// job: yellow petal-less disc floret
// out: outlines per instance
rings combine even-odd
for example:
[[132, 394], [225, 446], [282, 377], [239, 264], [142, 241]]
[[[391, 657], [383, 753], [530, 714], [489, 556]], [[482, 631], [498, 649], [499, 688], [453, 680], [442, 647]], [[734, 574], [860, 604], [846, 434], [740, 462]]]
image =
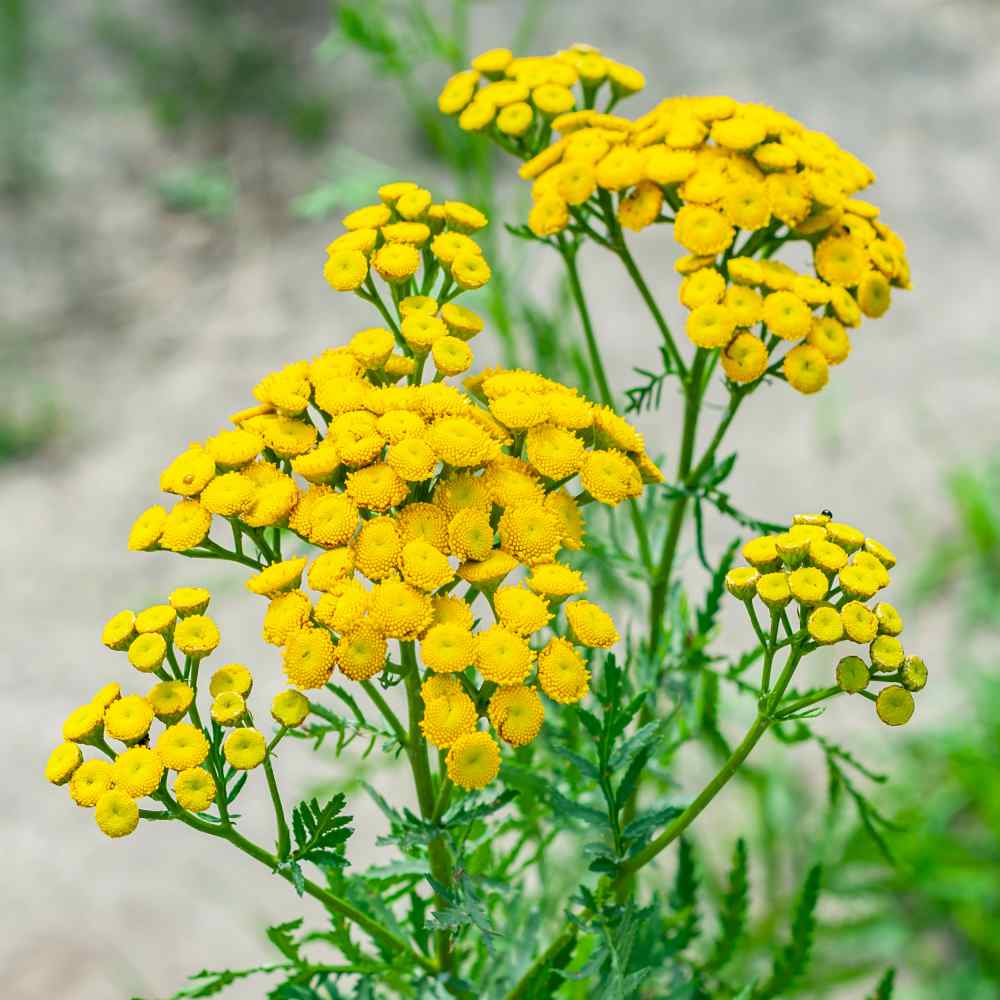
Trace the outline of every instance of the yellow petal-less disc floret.
[[878, 631], [878, 624], [875, 614], [862, 603], [857, 601], [850, 601], [841, 608], [841, 616], [846, 634], [852, 641], [866, 644], [871, 642], [875, 637]]
[[189, 709], [194, 699], [194, 691], [192, 687], [183, 681], [163, 681], [155, 685], [146, 696], [153, 709], [156, 718], [162, 722], [168, 725], [179, 721]]
[[810, 635], [818, 644], [830, 644], [840, 641], [844, 633], [844, 625], [836, 607], [825, 605], [814, 608], [808, 618], [808, 630]]
[[146, 736], [154, 719], [153, 707], [146, 698], [138, 695], [128, 695], [115, 701], [105, 709], [104, 723], [106, 734], [127, 744], [138, 742]]
[[170, 593], [168, 601], [180, 617], [186, 617], [193, 614], [203, 614], [210, 602], [211, 594], [207, 589], [199, 587], [179, 587]]
[[336, 649], [336, 660], [340, 671], [353, 680], [367, 680], [379, 673], [385, 667], [387, 656], [387, 643], [375, 628], [368, 625], [359, 625], [342, 635]]
[[793, 598], [805, 605], [810, 606], [820, 603], [826, 596], [828, 589], [828, 582], [826, 576], [818, 569], [811, 567], [800, 567], [789, 574], [788, 584]]
[[423, 662], [427, 668], [438, 673], [450, 673], [463, 670], [474, 662], [475, 646], [471, 628], [471, 621], [441, 621], [429, 629], [420, 642], [420, 654]]
[[906, 724], [912, 716], [914, 709], [914, 700], [911, 694], [905, 687], [898, 685], [891, 685], [886, 687], [879, 693], [876, 703], [876, 710], [879, 718], [886, 724], [892, 726], [898, 726]]
[[842, 658], [838, 663], [836, 669], [836, 680], [839, 687], [848, 694], [857, 693], [865, 689], [869, 684], [870, 676], [868, 668], [864, 661], [858, 657], [853, 655]]
[[167, 511], [161, 504], [154, 504], [141, 513], [133, 523], [128, 536], [128, 548], [132, 551], [147, 551], [152, 549], [158, 544], [167, 520]]
[[474, 731], [477, 719], [477, 714], [474, 702], [463, 692], [459, 691], [426, 700], [423, 717], [420, 724], [424, 737], [436, 747], [444, 749], [450, 747], [461, 737]]
[[162, 634], [154, 632], [138, 635], [129, 646], [128, 653], [129, 662], [140, 672], [147, 673], [157, 670], [162, 664], [165, 658], [167, 650], [167, 643]]
[[48, 759], [45, 768], [45, 778], [54, 785], [62, 785], [69, 782], [76, 770], [83, 762], [82, 752], [77, 744], [68, 741], [61, 744], [53, 750]]
[[245, 698], [249, 696], [253, 683], [252, 672], [244, 665], [237, 663], [230, 663], [221, 667], [214, 672], [210, 680], [209, 689], [211, 696], [216, 697], [225, 691], [234, 691]]
[[253, 728], [239, 728], [228, 735], [223, 744], [223, 753], [230, 766], [238, 770], [251, 770], [262, 763], [267, 753], [267, 746], [263, 734]]
[[446, 766], [448, 775], [455, 784], [464, 789], [469, 790], [482, 788], [494, 780], [499, 772], [500, 762], [500, 749], [488, 732], [472, 732], [459, 737], [451, 746], [446, 757]]
[[139, 809], [133, 798], [124, 791], [114, 788], [103, 793], [96, 803], [95, 817], [98, 828], [109, 837], [118, 838], [129, 835], [136, 829], [139, 819]]
[[525, 639], [501, 625], [493, 625], [488, 629], [478, 632], [475, 637], [474, 656], [475, 664], [485, 679], [500, 685], [511, 685], [523, 682], [530, 671], [535, 655]]
[[757, 594], [764, 603], [774, 611], [784, 608], [792, 598], [787, 573], [780, 572], [767, 572], [760, 576], [756, 583]]
[[280, 594], [271, 601], [265, 614], [263, 624], [263, 638], [268, 643], [277, 646], [284, 646], [290, 635], [309, 624], [312, 613], [312, 603], [302, 591], [294, 590]]
[[177, 624], [174, 634], [174, 643], [181, 652], [190, 657], [197, 659], [203, 658], [211, 654], [219, 644], [221, 638], [218, 628], [212, 619], [203, 615], [193, 615], [183, 619]]
[[534, 740], [540, 731], [544, 718], [544, 708], [541, 698], [533, 687], [518, 685], [498, 688], [491, 697], [488, 707], [489, 721], [499, 736], [506, 742], [515, 747], [523, 746]]
[[541, 597], [522, 586], [499, 588], [494, 594], [493, 605], [501, 624], [514, 633], [527, 636], [545, 627], [552, 617], [547, 604]]
[[157, 752], [146, 747], [132, 747], [118, 756], [113, 764], [115, 786], [121, 789], [135, 800], [152, 794], [158, 787], [164, 772], [164, 764]]
[[170, 511], [164, 524], [159, 543], [162, 548], [178, 552], [183, 552], [198, 546], [208, 535], [210, 530], [212, 514], [195, 500], [185, 500], [176, 504]]
[[277, 693], [272, 702], [271, 713], [274, 720], [280, 725], [290, 728], [301, 725], [307, 717], [311, 709], [308, 699], [298, 691], [290, 689]]
[[552, 563], [534, 565], [526, 581], [527, 586], [536, 593], [557, 600], [587, 592], [587, 584], [580, 572], [564, 564]]
[[554, 637], [549, 642], [538, 656], [538, 682], [545, 694], [554, 701], [563, 704], [571, 704], [579, 701], [587, 694], [590, 674], [582, 657], [570, 641], [560, 637]]
[[328, 681], [333, 669], [334, 661], [334, 644], [328, 632], [324, 628], [302, 628], [290, 637], [284, 651], [283, 668], [289, 682], [299, 688], [314, 689], [321, 687]]
[[610, 615], [596, 604], [586, 600], [578, 600], [565, 605], [566, 617], [577, 641], [588, 647], [606, 649], [615, 645], [619, 640], [619, 634]]
[[138, 634], [157, 633], [164, 635], [171, 635], [178, 616], [175, 609], [169, 604], [151, 606], [135, 616], [135, 629]]
[[167, 727], [160, 735], [156, 744], [156, 751], [166, 767], [172, 770], [180, 771], [197, 766], [203, 763], [209, 752], [209, 743], [203, 731], [192, 724], [180, 722]]
[[224, 727], [236, 726], [246, 715], [246, 704], [244, 698], [235, 692], [222, 692], [213, 701], [210, 711], [213, 721]]
[[752, 600], [757, 592], [757, 582], [760, 576], [759, 572], [752, 567], [737, 567], [728, 571], [725, 578], [725, 585], [730, 594], [742, 601]]
[[903, 624], [901, 616], [894, 606], [885, 602], [881, 602], [876, 605], [874, 612], [878, 625], [878, 632], [891, 636], [897, 636], [903, 631]]
[[105, 625], [102, 631], [101, 642], [110, 649], [119, 651], [127, 649], [136, 633], [135, 626], [136, 615], [131, 611], [125, 610], [114, 615]]
[[73, 710], [65, 719], [62, 728], [62, 733], [64, 740], [76, 743], [87, 743], [99, 736], [104, 725], [104, 706], [88, 703]]
[[114, 775], [112, 764], [105, 760], [94, 759], [83, 762], [75, 769], [69, 781], [69, 793], [72, 800], [79, 806], [86, 808], [93, 808], [102, 795], [113, 787]]
[[181, 807], [192, 812], [201, 812], [209, 808], [215, 799], [216, 791], [216, 786], [211, 774], [202, 767], [193, 767], [180, 771], [177, 775], [173, 788], [175, 797]]
[[308, 561], [308, 557], [300, 557], [272, 564], [246, 581], [246, 588], [254, 593], [272, 597], [281, 592], [298, 587], [301, 581], [302, 573]]

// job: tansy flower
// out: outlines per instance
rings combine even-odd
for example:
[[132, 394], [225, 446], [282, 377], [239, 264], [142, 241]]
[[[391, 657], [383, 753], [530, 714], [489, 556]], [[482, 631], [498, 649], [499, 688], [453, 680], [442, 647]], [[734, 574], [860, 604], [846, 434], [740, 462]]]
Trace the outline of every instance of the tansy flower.
[[307, 556], [272, 564], [257, 574], [249, 578], [245, 584], [248, 590], [257, 594], [272, 597], [284, 591], [298, 587], [301, 581], [302, 573], [308, 561]]
[[459, 737], [474, 731], [478, 715], [473, 701], [463, 692], [457, 692], [438, 697], [431, 698], [425, 702], [423, 717], [420, 723], [421, 731], [427, 740], [435, 746], [442, 749], [450, 747]]
[[567, 704], [578, 702], [587, 693], [590, 675], [582, 658], [571, 642], [561, 637], [554, 637], [540, 653], [538, 659], [538, 682], [547, 696], [558, 703]]
[[403, 318], [400, 328], [402, 336], [410, 348], [417, 354], [425, 354], [439, 341], [445, 338], [448, 334], [447, 328], [442, 320], [422, 312], [412, 312]]
[[185, 655], [198, 659], [208, 656], [219, 644], [221, 637], [217, 627], [212, 619], [203, 615], [193, 615], [181, 620], [176, 626], [174, 634], [174, 643]]
[[427, 629], [433, 621], [433, 610], [429, 598], [423, 593], [403, 581], [389, 579], [378, 584], [372, 589], [368, 614], [370, 622], [383, 637], [405, 640], [413, 640]]
[[476, 254], [481, 255], [482, 251], [478, 244], [467, 236], [453, 231], [449, 231], [440, 234], [433, 239], [431, 246], [431, 252], [440, 262], [450, 266], [459, 255]]
[[101, 796], [114, 786], [113, 766], [107, 761], [96, 759], [84, 762], [75, 769], [69, 781], [69, 792], [72, 799], [78, 806], [89, 808], [94, 807]]
[[471, 507], [457, 512], [447, 525], [448, 543], [453, 554], [464, 560], [471, 559], [478, 560], [485, 559], [493, 548], [494, 531], [486, 511], [479, 508]]
[[725, 579], [725, 585], [730, 594], [742, 601], [749, 601], [757, 594], [757, 582], [760, 577], [759, 572], [752, 567], [736, 567], [727, 573]]
[[498, 776], [500, 762], [500, 751], [498, 745], [486, 732], [473, 732], [461, 736], [451, 745], [446, 758], [446, 767], [449, 778], [457, 785], [466, 790], [483, 788]]
[[685, 330], [690, 340], [699, 347], [710, 349], [725, 347], [732, 338], [735, 328], [735, 317], [727, 307], [721, 304], [705, 304], [694, 309], [688, 316], [685, 326]]
[[831, 284], [842, 286], [855, 286], [866, 270], [867, 262], [864, 249], [852, 240], [844, 237], [830, 236], [820, 242], [815, 251], [814, 262], [818, 275]]
[[877, 593], [879, 586], [878, 579], [869, 568], [859, 565], [852, 564], [841, 569], [838, 576], [842, 589], [849, 597], [863, 601], [867, 601]]
[[430, 207], [433, 199], [430, 191], [420, 187], [414, 187], [398, 197], [395, 202], [395, 210], [403, 219], [414, 220], [423, 217]]
[[827, 538], [849, 554], [855, 552], [864, 545], [865, 538], [864, 533], [850, 525], [830, 521], [825, 527]]
[[170, 635], [177, 619], [177, 612], [170, 604], [152, 606], [139, 613], [135, 618], [135, 631], [140, 634], [153, 633], [159, 633], [165, 635]]
[[211, 695], [215, 697], [224, 692], [233, 691], [246, 698], [252, 689], [253, 679], [250, 670], [240, 663], [232, 663], [223, 666], [214, 672], [210, 680], [209, 690]]
[[556, 481], [564, 480], [578, 472], [584, 460], [586, 451], [582, 440], [572, 432], [551, 424], [542, 424], [532, 427], [527, 433], [525, 439], [525, 454], [530, 464], [542, 475], [549, 479]]
[[300, 630], [289, 637], [283, 656], [283, 669], [290, 683], [300, 688], [313, 689], [321, 687], [328, 681], [333, 669], [334, 659], [334, 647], [331, 637], [325, 629], [308, 627]]
[[431, 348], [433, 360], [438, 371], [447, 376], [452, 376], [460, 374], [470, 368], [473, 362], [473, 355], [471, 350], [465, 342], [457, 337], [451, 336], [445, 336], [435, 342]]
[[885, 602], [881, 602], [876, 605], [874, 611], [878, 626], [878, 632], [891, 636], [897, 636], [902, 632], [903, 626], [902, 618], [894, 606]]
[[726, 292], [726, 284], [725, 280], [720, 272], [711, 267], [705, 267], [690, 274], [680, 283], [679, 296], [681, 304], [691, 309], [707, 304], [720, 302]]
[[791, 593], [788, 581], [788, 575], [783, 572], [766, 572], [758, 579], [756, 584], [757, 594], [764, 603], [775, 612], [784, 608], [791, 599]]
[[386, 462], [397, 474], [405, 482], [420, 482], [432, 478], [438, 465], [438, 457], [426, 441], [416, 438], [414, 439], [405, 439], [389, 447], [386, 454]]
[[200, 544], [208, 535], [211, 525], [212, 514], [194, 500], [184, 500], [176, 504], [167, 515], [159, 541], [160, 546], [171, 551], [184, 552]]
[[132, 551], [147, 551], [152, 549], [158, 544], [167, 519], [167, 510], [161, 505], [157, 504], [145, 509], [134, 522], [130, 530], [128, 538], [128, 548]]
[[361, 623], [368, 611], [370, 604], [370, 595], [357, 580], [344, 580], [334, 586], [329, 593], [325, 594], [315, 608], [314, 614], [317, 621], [326, 625], [336, 633], [341, 634], [351, 631]]
[[191, 706], [194, 698], [194, 689], [184, 681], [162, 681], [155, 685], [146, 696], [153, 709], [156, 718], [165, 723], [169, 724], [179, 721]]
[[899, 669], [905, 660], [902, 646], [897, 638], [887, 635], [878, 635], [871, 644], [869, 650], [872, 664], [875, 669], [887, 672]]
[[592, 602], [584, 600], [578, 600], [565, 605], [566, 616], [574, 635], [579, 643], [594, 648], [610, 648], [618, 642], [620, 637], [612, 619], [604, 610]]
[[106, 707], [121, 696], [121, 690], [118, 682], [111, 682], [102, 686], [95, 694], [90, 702], [97, 707], [103, 712]]
[[808, 336], [813, 322], [813, 316], [811, 310], [800, 298], [790, 291], [776, 291], [766, 296], [763, 303], [762, 319], [770, 332], [783, 339], [798, 340]]
[[909, 655], [904, 658], [900, 673], [901, 682], [908, 691], [918, 691], [925, 687], [927, 680], [927, 668], [921, 657], [913, 655]]
[[115, 785], [134, 799], [142, 798], [151, 794], [157, 789], [164, 772], [164, 764], [157, 752], [145, 747], [131, 747], [116, 758], [113, 767]]
[[336, 661], [342, 673], [354, 680], [366, 680], [374, 676], [384, 668], [387, 655], [387, 643], [374, 628], [366, 625], [360, 625], [341, 636], [336, 649]]
[[214, 780], [208, 771], [200, 767], [194, 767], [178, 772], [173, 788], [175, 797], [181, 807], [192, 812], [201, 812], [209, 808], [215, 798], [216, 788]]
[[842, 658], [838, 663], [836, 669], [836, 680], [839, 687], [847, 693], [851, 694], [860, 692], [868, 686], [870, 678], [868, 668], [864, 661], [858, 657], [853, 655]]
[[526, 581], [527, 586], [536, 593], [558, 600], [586, 592], [588, 588], [582, 574], [572, 568], [559, 563], [534, 564]]
[[421, 502], [413, 502], [407, 504], [398, 514], [395, 519], [403, 544], [416, 540], [424, 541], [440, 551], [448, 552], [447, 520], [443, 511], [433, 504]]
[[310, 704], [307, 698], [299, 692], [293, 689], [288, 689], [277, 694], [272, 701], [271, 713], [273, 718], [279, 725], [289, 728], [299, 726], [304, 722], [310, 711]]
[[557, 516], [560, 522], [560, 545], [573, 550], [579, 550], [583, 548], [583, 539], [585, 527], [582, 514], [574, 498], [564, 489], [554, 490], [546, 495], [543, 506]]
[[[618, 212], [618, 221], [623, 228], [638, 232], [653, 224], [660, 216], [663, 203], [663, 192], [657, 184], [647, 180], [640, 180], [619, 203]], [[598, 175], [607, 175], [599, 166]], [[640, 158], [640, 171], [642, 162]]]
[[112, 839], [130, 835], [138, 825], [139, 810], [133, 798], [120, 789], [110, 789], [102, 794], [96, 803], [95, 818], [99, 829]]
[[131, 664], [139, 671], [146, 673], [155, 671], [160, 667], [166, 655], [167, 647], [166, 641], [161, 634], [154, 632], [140, 635], [129, 645], [128, 658]]
[[179, 616], [184, 617], [194, 614], [202, 614], [207, 608], [211, 598], [211, 594], [207, 589], [198, 587], [180, 587], [172, 591], [168, 599], [170, 604], [175, 610]]
[[781, 561], [774, 536], [762, 536], [746, 543], [741, 550], [744, 559], [763, 574], [779, 568]]
[[202, 506], [211, 513], [226, 517], [237, 515], [249, 506], [255, 494], [255, 486], [249, 479], [238, 472], [230, 472], [217, 477], [202, 492], [200, 499]]
[[360, 508], [383, 512], [402, 503], [408, 495], [409, 489], [405, 481], [387, 463], [379, 463], [352, 472], [347, 476], [346, 489], [347, 493]]
[[455, 696], [463, 691], [460, 679], [452, 674], [429, 676], [422, 684], [420, 690], [421, 699], [425, 704], [436, 698]]
[[406, 439], [413, 439], [422, 438], [426, 431], [426, 425], [420, 415], [411, 411], [399, 410], [393, 410], [379, 417], [376, 423], [376, 428], [389, 444], [394, 444]]
[[552, 617], [546, 602], [536, 594], [522, 587], [501, 587], [494, 593], [493, 605], [500, 622], [504, 627], [517, 634], [527, 636], [545, 627]]
[[793, 598], [805, 605], [811, 606], [817, 604], [825, 598], [828, 590], [828, 582], [826, 576], [818, 569], [811, 567], [800, 567], [789, 574], [789, 588]]
[[488, 715], [490, 722], [501, 738], [513, 746], [522, 746], [532, 741], [539, 733], [544, 717], [544, 706], [535, 688], [518, 685], [499, 688], [491, 697], [488, 707]]
[[62, 785], [68, 783], [83, 760], [82, 753], [78, 745], [67, 741], [54, 749], [48, 758], [45, 769], [45, 776], [48, 781], [56, 785]]
[[346, 229], [351, 230], [366, 228], [376, 228], [389, 222], [391, 218], [391, 212], [384, 204], [361, 207], [343, 218], [342, 223]]
[[641, 434], [627, 421], [606, 406], [594, 406], [592, 410], [593, 422], [601, 437], [617, 449], [629, 452], [640, 452], [644, 450], [644, 440]]
[[402, 550], [402, 540], [395, 520], [389, 517], [375, 517], [363, 524], [355, 545], [355, 561], [357, 569], [369, 579], [375, 581], [383, 579], [395, 572]]
[[887, 569], [892, 569], [896, 564], [896, 557], [890, 550], [872, 538], [866, 538], [864, 545], [866, 552], [874, 557]]
[[138, 695], [129, 695], [113, 702], [105, 711], [104, 720], [105, 730], [108, 735], [127, 744], [135, 743], [143, 739], [148, 732], [154, 717], [153, 708], [147, 699]]
[[457, 624], [471, 630], [474, 620], [474, 616], [467, 602], [459, 598], [449, 595], [440, 595], [432, 598], [432, 602], [434, 618], [434, 624]]
[[209, 754], [209, 743], [204, 733], [192, 724], [180, 722], [167, 727], [160, 735], [156, 744], [156, 751], [167, 768], [179, 771], [200, 765]]
[[128, 648], [136, 633], [135, 626], [136, 615], [131, 610], [125, 610], [114, 615], [102, 628], [101, 642], [110, 649], [120, 651]]
[[904, 725], [912, 716], [915, 707], [913, 697], [906, 688], [898, 685], [891, 685], [884, 688], [879, 694], [876, 701], [876, 710], [879, 718], [888, 725], [893, 726]]
[[820, 351], [830, 365], [836, 365], [842, 363], [849, 355], [851, 348], [851, 342], [842, 325], [835, 317], [825, 316], [814, 318], [806, 342]]
[[[746, 180], [730, 184], [723, 200], [723, 210], [726, 217], [736, 227], [752, 231], [766, 227], [771, 220], [771, 207], [764, 185], [756, 181]], [[717, 126], [725, 123], [717, 122]]]
[[200, 493], [215, 475], [216, 468], [215, 461], [209, 453], [200, 447], [193, 447], [176, 457], [160, 475], [160, 490], [188, 497], [193, 497]]
[[395, 243], [387, 243], [376, 251], [372, 259], [372, 265], [381, 277], [389, 283], [401, 283], [413, 276], [420, 266], [420, 255], [418, 250], [409, 244]]
[[641, 495], [643, 487], [641, 476], [634, 463], [622, 452], [611, 450], [597, 450], [586, 453], [580, 467], [580, 481], [584, 489], [596, 500], [609, 506], [615, 507], [623, 500]]
[[271, 601], [265, 614], [263, 624], [263, 638], [268, 643], [277, 646], [283, 646], [289, 635], [308, 624], [312, 610], [312, 603], [302, 591], [294, 590], [280, 595]]
[[675, 239], [686, 249], [697, 255], [713, 256], [727, 249], [733, 241], [734, 231], [731, 223], [721, 214], [713, 209], [697, 205], [684, 205], [675, 216], [674, 231]]
[[852, 641], [866, 644], [871, 642], [875, 637], [878, 631], [878, 622], [874, 613], [863, 604], [857, 601], [850, 601], [842, 607], [840, 612], [845, 632]]
[[73, 710], [65, 719], [62, 728], [62, 733], [64, 740], [76, 743], [86, 743], [100, 735], [104, 722], [104, 707], [92, 703], [88, 703]]
[[809, 633], [816, 642], [823, 644], [829, 644], [837, 642], [844, 636], [844, 625], [836, 608], [828, 605], [824, 605], [816, 608], [810, 613], [807, 626]]
[[444, 621], [432, 626], [423, 637], [420, 644], [420, 653], [423, 663], [430, 669], [438, 673], [452, 673], [463, 670], [474, 661], [474, 642], [471, 630], [471, 621], [453, 622]]
[[352, 497], [342, 493], [321, 495], [309, 510], [307, 534], [310, 541], [325, 547], [334, 547], [341, 546], [349, 540], [357, 527], [359, 518], [358, 505]]
[[221, 726], [228, 727], [234, 726], [246, 715], [246, 703], [242, 696], [234, 692], [223, 692], [214, 699], [210, 710], [212, 719]]
[[230, 469], [238, 469], [257, 458], [265, 443], [259, 434], [244, 428], [237, 428], [232, 430], [225, 430], [214, 436], [207, 439], [205, 443], [205, 450], [214, 460], [217, 466]]
[[475, 635], [474, 657], [476, 666], [485, 679], [501, 685], [520, 684], [528, 676], [535, 654], [523, 638], [500, 625], [495, 625]]
[[480, 316], [471, 310], [454, 302], [450, 302], [441, 307], [440, 318], [444, 321], [452, 335], [467, 341], [484, 329], [484, 321]]
[[740, 333], [735, 336], [722, 353], [720, 359], [723, 370], [729, 379], [738, 384], [753, 382], [764, 374], [768, 366], [768, 351], [763, 341], [750, 333]]
[[223, 744], [223, 753], [230, 766], [237, 770], [251, 770], [262, 763], [266, 755], [266, 742], [264, 737], [257, 729], [247, 728], [234, 729], [227, 737]]
[[435, 420], [428, 430], [426, 437], [428, 443], [441, 460], [453, 467], [462, 468], [482, 465], [499, 451], [497, 444], [475, 421], [464, 417], [453, 416]]
[[446, 557], [436, 548], [423, 540], [415, 540], [408, 543], [403, 547], [399, 564], [402, 575], [407, 582], [420, 589], [429, 592], [436, 590], [453, 579], [454, 573]]
[[824, 539], [809, 541], [809, 560], [818, 568], [830, 575], [836, 574], [846, 565], [848, 558], [847, 552], [838, 545]]
[[828, 378], [828, 367], [826, 359], [822, 352], [807, 343], [791, 349], [783, 360], [783, 372], [789, 384], [803, 394], [811, 394], [817, 392], [826, 385]]
[[480, 589], [488, 589], [501, 581], [518, 566], [518, 560], [508, 553], [501, 550], [494, 550], [485, 560], [470, 560], [462, 563], [459, 567], [457, 573], [462, 579]]
[[549, 563], [553, 561], [560, 547], [560, 521], [557, 515], [543, 507], [538, 505], [515, 508], [510, 507], [505, 510], [498, 523], [499, 538], [504, 551], [520, 562], [530, 566], [539, 563]]
[[477, 289], [483, 286], [490, 280], [491, 270], [481, 253], [462, 253], [455, 257], [451, 265], [451, 274], [455, 282], [460, 288], [468, 290]]
[[639, 151], [627, 145], [621, 144], [612, 148], [596, 166], [596, 176], [599, 186], [609, 191], [619, 191], [637, 184], [642, 179], [644, 164], [643, 158]]

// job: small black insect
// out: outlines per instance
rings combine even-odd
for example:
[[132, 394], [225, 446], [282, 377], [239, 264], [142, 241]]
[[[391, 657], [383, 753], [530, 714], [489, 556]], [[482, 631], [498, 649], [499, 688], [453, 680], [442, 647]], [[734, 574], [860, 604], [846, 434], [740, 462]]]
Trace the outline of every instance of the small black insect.
[[822, 515], [831, 519], [833, 518], [833, 512], [827, 509], [821, 511]]

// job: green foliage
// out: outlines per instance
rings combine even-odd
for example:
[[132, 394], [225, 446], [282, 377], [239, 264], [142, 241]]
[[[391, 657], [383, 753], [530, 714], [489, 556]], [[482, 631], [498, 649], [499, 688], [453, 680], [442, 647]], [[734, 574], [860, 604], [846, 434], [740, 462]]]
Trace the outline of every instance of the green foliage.
[[219, 219], [228, 216], [232, 211], [236, 194], [234, 183], [224, 169], [212, 166], [199, 167], [182, 167], [161, 174], [157, 181], [157, 190], [164, 207], [173, 212], [197, 214], [212, 219]]

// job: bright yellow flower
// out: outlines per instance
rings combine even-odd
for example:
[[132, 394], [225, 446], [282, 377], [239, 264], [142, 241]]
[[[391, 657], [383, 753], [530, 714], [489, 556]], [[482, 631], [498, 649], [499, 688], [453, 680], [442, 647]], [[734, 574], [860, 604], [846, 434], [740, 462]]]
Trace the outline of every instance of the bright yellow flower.
[[499, 774], [500, 758], [500, 750], [495, 741], [485, 732], [473, 732], [461, 736], [451, 745], [446, 758], [447, 773], [451, 780], [462, 789], [471, 790], [481, 788], [490, 783]]
[[157, 741], [156, 750], [165, 766], [172, 770], [180, 771], [200, 765], [207, 758], [209, 751], [209, 743], [202, 730], [188, 723], [181, 722], [167, 727], [160, 735]]
[[235, 770], [250, 770], [262, 763], [267, 753], [265, 737], [258, 731], [250, 728], [239, 728], [229, 734], [223, 744], [223, 752], [227, 761]]
[[538, 682], [547, 696], [560, 704], [571, 704], [579, 701], [587, 694], [590, 676], [583, 659], [570, 641], [557, 637], [550, 640], [538, 656]]
[[333, 669], [334, 661], [334, 645], [328, 632], [322, 628], [306, 627], [291, 635], [285, 647], [283, 658], [283, 668], [289, 682], [299, 688], [312, 689], [321, 687], [328, 681]]
[[183, 808], [195, 813], [205, 811], [215, 800], [216, 788], [214, 780], [208, 771], [200, 767], [194, 767], [179, 772], [175, 781], [173, 791], [179, 805]]
[[420, 724], [422, 733], [428, 741], [436, 747], [444, 749], [450, 747], [462, 736], [474, 732], [478, 716], [473, 702], [463, 691], [428, 699], [425, 703], [424, 713]]
[[118, 838], [132, 834], [139, 823], [139, 810], [134, 800], [125, 791], [115, 788], [104, 792], [96, 802], [95, 819], [100, 830], [111, 838]]
[[494, 625], [475, 635], [475, 664], [484, 678], [500, 685], [520, 684], [527, 677], [536, 654], [529, 646], [525, 639], [500, 625]]
[[519, 685], [498, 688], [491, 698], [488, 707], [489, 721], [500, 737], [506, 742], [515, 747], [523, 746], [534, 740], [540, 731], [544, 718], [544, 706], [536, 690], [532, 687]]

